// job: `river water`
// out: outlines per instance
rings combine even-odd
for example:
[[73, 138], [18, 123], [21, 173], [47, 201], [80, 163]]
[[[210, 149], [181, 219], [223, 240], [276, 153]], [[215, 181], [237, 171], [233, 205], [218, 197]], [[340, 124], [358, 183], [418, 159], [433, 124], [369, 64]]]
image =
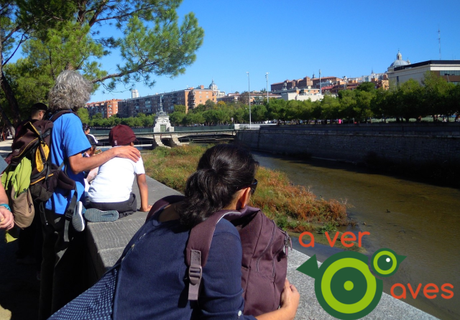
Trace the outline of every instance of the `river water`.
[[[363, 246], [370, 257], [379, 248], [390, 248], [398, 254], [408, 256], [400, 265], [398, 271], [390, 277], [384, 279], [384, 292], [389, 293], [392, 286], [397, 283], [404, 284], [407, 290], [407, 297], [404, 301], [441, 319], [460, 319], [460, 220], [460, 189], [441, 187], [409, 180], [399, 177], [380, 174], [354, 165], [318, 159], [302, 160], [259, 153], [254, 153], [261, 166], [285, 172], [293, 184], [307, 186], [316, 196], [346, 202], [349, 206], [347, 211], [351, 219], [357, 221], [357, 226], [347, 228], [354, 232], [368, 231], [371, 236], [364, 236]], [[317, 254], [318, 260], [322, 261], [339, 250], [325, 245], [315, 245], [314, 249], [301, 247], [295, 238], [296, 248], [310, 255]], [[423, 292], [424, 285], [433, 283], [440, 288], [434, 299], [427, 299]], [[441, 290], [441, 286], [447, 282], [453, 285], [454, 296], [450, 299], [443, 298], [441, 294], [450, 294]], [[421, 283], [421, 289], [415, 299], [411, 297], [407, 284], [415, 289]], [[403, 289], [395, 289], [395, 294], [400, 295]]]

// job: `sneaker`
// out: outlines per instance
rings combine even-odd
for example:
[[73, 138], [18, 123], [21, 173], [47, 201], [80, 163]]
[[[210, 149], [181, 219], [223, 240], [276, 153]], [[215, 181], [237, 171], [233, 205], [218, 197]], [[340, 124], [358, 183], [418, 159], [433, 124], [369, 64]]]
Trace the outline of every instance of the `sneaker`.
[[104, 211], [94, 208], [87, 208], [85, 214], [85, 219], [91, 222], [111, 222], [117, 220], [119, 217], [119, 212], [116, 210], [112, 210]]
[[76, 206], [72, 219], [72, 224], [75, 230], [79, 232], [80, 232], [84, 231], [85, 227], [85, 219], [84, 221], [82, 210], [83, 210], [83, 206], [81, 201], [79, 201]]

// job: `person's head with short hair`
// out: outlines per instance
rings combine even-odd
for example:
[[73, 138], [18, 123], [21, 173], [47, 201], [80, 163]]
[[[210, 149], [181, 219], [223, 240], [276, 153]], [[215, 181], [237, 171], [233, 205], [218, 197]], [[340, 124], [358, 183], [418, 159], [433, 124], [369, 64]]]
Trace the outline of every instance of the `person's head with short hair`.
[[133, 131], [129, 126], [121, 124], [118, 125], [114, 127], [113, 127], [109, 133], [109, 141], [112, 146], [112, 147], [119, 146], [123, 146], [134, 145], [134, 141], [136, 141], [136, 137]]
[[[191, 227], [203, 221], [214, 213], [227, 207], [233, 203], [240, 197], [242, 192], [247, 192], [245, 200], [254, 193], [257, 182], [255, 179], [255, 174], [258, 164], [249, 151], [239, 146], [231, 144], [220, 144], [209, 149], [204, 153], [200, 159], [197, 167], [197, 171], [188, 178], [184, 194], [187, 197], [182, 206], [179, 214], [181, 223]], [[244, 206], [247, 204], [238, 204]]]
[[92, 83], [87, 80], [78, 72], [74, 70], [65, 70], [60, 73], [56, 80], [55, 84], [49, 93], [49, 105], [52, 112], [69, 109], [76, 111], [79, 107], [84, 107], [89, 100], [93, 87]]
[[91, 130], [91, 126], [90, 128], [89, 124], [85, 123], [81, 125], [83, 126], [82, 127], [85, 134], [89, 134]]
[[89, 143], [91, 144], [91, 148], [87, 151], [87, 154], [91, 156], [95, 154], [96, 153], [96, 149], [98, 144], [98, 141], [91, 135], [86, 135], [87, 138]]
[[42, 120], [44, 117], [48, 109], [46, 105], [42, 103], [35, 103], [31, 108], [31, 119], [36, 120]]

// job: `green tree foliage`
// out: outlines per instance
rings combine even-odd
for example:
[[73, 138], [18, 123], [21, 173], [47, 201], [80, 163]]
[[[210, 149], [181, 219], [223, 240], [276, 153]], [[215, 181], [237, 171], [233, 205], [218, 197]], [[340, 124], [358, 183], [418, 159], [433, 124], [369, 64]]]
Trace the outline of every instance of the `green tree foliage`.
[[396, 103], [398, 114], [408, 122], [410, 118], [416, 118], [420, 116], [426, 116], [425, 111], [423, 107], [422, 100], [422, 94], [423, 90], [419, 82], [413, 79], [410, 79], [401, 85], [396, 98]]
[[354, 92], [354, 102], [348, 107], [347, 111], [347, 116], [355, 119], [355, 121], [362, 122], [360, 121], [366, 122], [369, 117], [370, 119], [373, 115], [371, 108], [371, 102], [375, 94], [376, 89], [375, 88], [375, 84], [371, 82], [365, 82], [360, 84]]
[[275, 119], [279, 121], [285, 121], [286, 119], [287, 102], [285, 100], [279, 99], [271, 99], [270, 102], [268, 112], [270, 119]]
[[355, 100], [356, 102], [353, 108], [352, 117], [356, 119], [357, 121], [361, 121], [366, 122], [368, 118], [372, 117], [373, 115], [370, 106], [374, 93], [366, 91], [356, 90], [355, 96]]
[[361, 91], [370, 92], [374, 92], [376, 90], [375, 87], [375, 83], [371, 82], [362, 82], [357, 88], [357, 90]]
[[331, 120], [340, 118], [340, 101], [337, 99], [333, 97], [326, 95], [320, 103], [321, 108], [322, 112], [322, 116], [325, 120], [329, 119]]
[[191, 113], [190, 112], [185, 116], [184, 120], [184, 124], [187, 125], [196, 125], [203, 124], [205, 121], [205, 119], [202, 113], [201, 112]]
[[454, 86], [451, 86], [449, 93], [445, 102], [449, 111], [448, 115], [455, 114], [456, 114], [458, 120], [459, 117], [460, 119], [460, 84], [458, 84]]
[[169, 115], [169, 119], [172, 125], [174, 126], [178, 126], [182, 124], [184, 124], [184, 122], [183, 122], [186, 115], [186, 114], [181, 112], [175, 111]]
[[264, 121], [268, 119], [268, 114], [267, 109], [265, 105], [261, 104], [262, 105], [254, 105], [251, 109], [251, 116], [253, 121], [256, 122], [260, 122]]
[[202, 113], [203, 116], [205, 120], [205, 124], [210, 125], [224, 124], [225, 123], [230, 122], [230, 116], [228, 113], [221, 109], [217, 110], [211, 109], [213, 110], [207, 110]]
[[[375, 95], [371, 101], [371, 109], [374, 115], [378, 118], [385, 118], [390, 116], [394, 116], [397, 114], [396, 110], [390, 112], [390, 106], [394, 106], [394, 104], [391, 100], [392, 96], [393, 96], [391, 91], [382, 89], [378, 89], [375, 94]], [[342, 99], [342, 104], [344, 104], [346, 100]], [[344, 93], [347, 91], [343, 91], [339, 93]]]
[[286, 117], [285, 115], [286, 120], [291, 121], [295, 121], [301, 119], [300, 116], [301, 111], [302, 103], [301, 101], [293, 100], [289, 100], [291, 101], [287, 101], [286, 108], [286, 113], [285, 111]]
[[186, 106], [184, 105], [175, 105], [174, 108], [174, 112], [184, 113], [185, 115], [186, 111]]
[[340, 118], [346, 118], [350, 119], [354, 117], [354, 107], [356, 103], [355, 92], [357, 91], [353, 90], [341, 90], [343, 91], [339, 91], [338, 96], [340, 102], [341, 108], [341, 114]]
[[425, 107], [428, 114], [441, 114], [449, 116], [459, 111], [460, 110], [450, 103], [451, 100], [449, 96], [453, 91], [454, 84], [448, 82], [443, 78], [431, 72], [427, 72], [424, 78], [423, 83], [425, 87]]
[[80, 108], [77, 112], [77, 114], [83, 124], [84, 123], [89, 124], [90, 122], [89, 112], [88, 112], [87, 108]]
[[[33, 92], [34, 98], [29, 97], [27, 103], [46, 100], [46, 94], [52, 85], [56, 76], [63, 70], [71, 68], [81, 71], [96, 87], [102, 85], [109, 90], [114, 89], [119, 82], [128, 85], [139, 82], [154, 86], [154, 76], [169, 76], [174, 77], [185, 72], [185, 68], [194, 62], [196, 50], [202, 45], [204, 33], [193, 13], [186, 14], [180, 21], [176, 11], [182, 0], [142, 0], [133, 2], [125, 0], [80, 0], [66, 1], [44, 0], [18, 0], [14, 1], [2, 0], [0, 10], [0, 19], [2, 23], [2, 29], [0, 53], [2, 61], [1, 84], [3, 95], [11, 110], [10, 115], [14, 120], [19, 119], [18, 97], [26, 99], [27, 90], [32, 82], [42, 76]], [[20, 47], [25, 55], [13, 64], [10, 59]], [[120, 63], [115, 66], [111, 65], [113, 58], [120, 59]]]
[[236, 108], [235, 109], [233, 113], [233, 122], [236, 123], [245, 123], [249, 122], [249, 113], [248, 106], [243, 106], [245, 105], [241, 106]]

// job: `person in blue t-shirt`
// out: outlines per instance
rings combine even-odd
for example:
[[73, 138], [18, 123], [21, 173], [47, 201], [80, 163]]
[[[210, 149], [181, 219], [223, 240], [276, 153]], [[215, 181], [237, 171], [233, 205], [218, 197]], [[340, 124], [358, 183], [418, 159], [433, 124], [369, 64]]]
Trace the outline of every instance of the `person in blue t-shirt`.
[[[87, 254], [85, 250], [85, 233], [78, 230], [70, 229], [70, 242], [65, 242], [63, 238], [65, 219], [64, 214], [74, 191], [68, 194], [66, 190], [58, 188], [52, 196], [45, 204], [45, 211], [41, 214], [43, 234], [43, 254], [41, 272], [41, 280], [39, 314], [39, 319], [46, 319], [53, 313], [86, 289], [88, 285], [85, 281], [85, 258]], [[77, 200], [80, 201], [84, 192], [84, 172], [90, 170], [103, 164], [114, 157], [128, 158], [136, 162], [140, 157], [140, 152], [135, 148], [130, 146], [115, 148], [91, 157], [83, 157], [82, 153], [91, 148], [90, 144], [83, 131], [81, 121], [75, 113], [65, 113], [55, 120], [52, 132], [51, 160], [54, 164], [59, 165], [63, 164], [63, 169], [72, 180], [76, 181], [77, 193]], [[84, 107], [89, 98], [93, 85], [75, 70], [65, 70], [57, 77], [56, 82], [49, 94], [49, 106], [51, 114], [64, 110], [71, 110], [75, 112], [79, 107]]]

